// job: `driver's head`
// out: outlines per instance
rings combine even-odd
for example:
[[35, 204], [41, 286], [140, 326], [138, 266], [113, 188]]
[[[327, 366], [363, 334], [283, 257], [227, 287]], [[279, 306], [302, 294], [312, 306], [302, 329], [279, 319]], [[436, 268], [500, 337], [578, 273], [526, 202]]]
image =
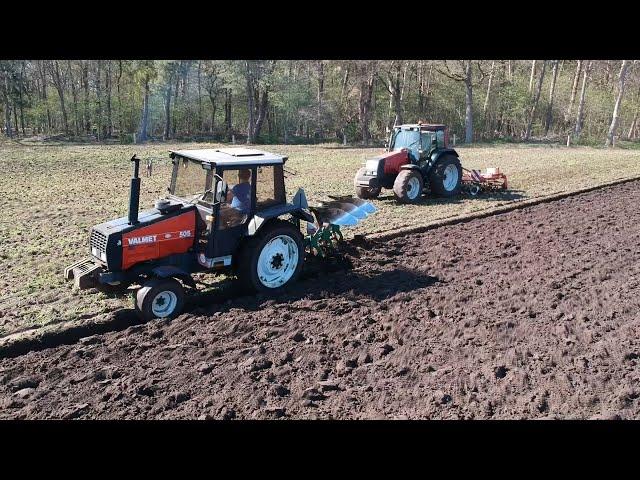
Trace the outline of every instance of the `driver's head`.
[[250, 181], [251, 175], [251, 170], [247, 169], [242, 169], [244, 170], [239, 170], [238, 175], [239, 183], [246, 183]]

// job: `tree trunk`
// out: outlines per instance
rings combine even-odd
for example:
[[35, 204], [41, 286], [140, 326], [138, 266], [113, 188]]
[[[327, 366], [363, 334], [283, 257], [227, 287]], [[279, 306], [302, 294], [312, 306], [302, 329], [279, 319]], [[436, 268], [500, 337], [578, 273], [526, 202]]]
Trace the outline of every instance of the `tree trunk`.
[[144, 91], [142, 112], [140, 126], [138, 135], [136, 140], [138, 144], [147, 140], [148, 117], [149, 107], [149, 79], [147, 75], [144, 82]]
[[317, 111], [318, 131], [320, 140], [324, 140], [323, 110], [324, 85], [325, 79], [324, 66], [324, 62], [320, 59], [317, 63], [318, 86], [317, 91]]
[[5, 71], [4, 77], [3, 88], [3, 96], [5, 107], [5, 133], [8, 138], [13, 138], [13, 132], [11, 124], [11, 112], [9, 98], [9, 85], [8, 72]]
[[370, 132], [369, 128], [371, 113], [372, 96], [374, 85], [375, 76], [374, 75], [374, 69], [367, 65], [368, 70], [361, 80], [360, 89], [359, 118], [363, 143], [368, 146], [370, 139]]
[[532, 92], [535, 75], [537, 60], [533, 60], [531, 70], [528, 91], [530, 93]]
[[525, 134], [524, 140], [526, 141], [530, 139], [532, 127], [535, 116], [535, 114], [541, 93], [542, 86], [546, 69], [546, 59], [543, 64], [540, 76], [537, 85], [534, 99], [533, 104], [531, 108], [529, 118], [526, 129]]
[[559, 60], [555, 60], [553, 66], [553, 73], [549, 96], [549, 102], [547, 110], [545, 126], [545, 131], [544, 135], [547, 136], [551, 127], [552, 123], [552, 110], [554, 98], [557, 77], [558, 71]]
[[268, 97], [269, 89], [266, 87], [261, 96], [260, 101], [258, 105], [258, 115], [254, 130], [254, 139], [256, 140], [260, 138], [261, 129], [266, 118], [268, 114]]
[[78, 107], [78, 95], [74, 76], [72, 68], [71, 61], [67, 61], [67, 66], [68, 72], [71, 88], [73, 101], [74, 117], [74, 130], [75, 136], [78, 136], [80, 132], [80, 127]]
[[23, 137], [27, 134], [25, 133], [24, 110], [24, 106], [23, 93], [25, 89], [25, 68], [26, 62], [22, 60], [21, 65], [21, 69], [19, 91], [19, 96], [20, 104], [19, 102], [20, 114], [20, 123]]
[[467, 60], [465, 67], [465, 75], [464, 79], [465, 89], [465, 143], [473, 143], [473, 95], [472, 72], [472, 65], [471, 60]]
[[487, 117], [489, 101], [492, 85], [494, 75], [495, 65], [495, 61], [492, 61], [490, 72], [488, 80], [487, 90], [483, 107], [483, 116], [484, 130], [487, 135], [490, 130], [490, 126], [487, 121]]
[[590, 61], [584, 71], [580, 99], [579, 101], [578, 110], [575, 128], [575, 137], [579, 138], [583, 126], [584, 108], [586, 88], [590, 71], [592, 67], [593, 61]]
[[582, 70], [583, 62], [582, 60], [578, 60], [577, 65], [572, 84], [571, 96], [569, 102], [564, 118], [564, 123], [566, 129], [569, 125], [571, 118], [573, 106], [575, 102], [581, 70]]
[[107, 60], [107, 65], [105, 81], [105, 85], [107, 97], [106, 98], [107, 119], [107, 123], [106, 138], [111, 138], [113, 130], [112, 121], [111, 95], [112, 87], [111, 65], [112, 61]]
[[68, 124], [68, 120], [65, 102], [64, 93], [64, 86], [62, 78], [60, 74], [59, 61], [54, 59], [51, 63], [51, 68], [53, 83], [58, 93], [60, 101], [62, 115], [63, 121], [63, 125], [64, 133], [67, 134], [69, 133]]
[[104, 136], [103, 133], [102, 103], [102, 91], [101, 80], [102, 60], [97, 60], [96, 81], [96, 95], [97, 99], [96, 106], [96, 114], [98, 126], [96, 132], [98, 141], [102, 140]]
[[[204, 132], [204, 121], [202, 113], [202, 104], [201, 81], [201, 67], [202, 61], [198, 61], [197, 79], [198, 101], [198, 129], [200, 132]], [[212, 122], [212, 131], [213, 129], [213, 121]], [[212, 118], [213, 119], [213, 115]]]
[[619, 74], [618, 81], [618, 94], [614, 106], [612, 120], [609, 129], [605, 145], [608, 147], [612, 145], [614, 137], [616, 133], [619, 121], [619, 112], [622, 99], [624, 94], [625, 82], [629, 64], [629, 60], [623, 60]]
[[82, 83], [84, 91], [84, 109], [83, 116], [85, 128], [85, 133], [89, 135], [91, 128], [91, 123], [89, 111], [89, 93], [88, 70], [89, 66], [87, 61], [82, 61]]
[[228, 141], [231, 139], [232, 129], [232, 89], [227, 88], [225, 92], [225, 108], [224, 106], [225, 114], [225, 128]]
[[124, 131], [123, 118], [122, 110], [121, 87], [120, 88], [122, 73], [123, 75], [123, 69], [122, 60], [118, 60], [118, 74], [116, 82], [117, 95], [118, 107], [117, 111], [118, 121], [118, 125], [119, 135], [122, 135]]
[[254, 111], [255, 107], [254, 103], [255, 101], [255, 93], [253, 77], [250, 62], [246, 60], [245, 64], [246, 68], [246, 81], [247, 103], [248, 118], [247, 131], [247, 139], [246, 143], [249, 144], [254, 143], [255, 139], [254, 134], [254, 127], [255, 123], [254, 119], [255, 113]]
[[170, 138], [171, 130], [171, 106], [172, 84], [172, 78], [171, 77], [165, 86], [164, 110], [165, 116], [165, 123], [163, 135], [163, 139], [166, 140]]

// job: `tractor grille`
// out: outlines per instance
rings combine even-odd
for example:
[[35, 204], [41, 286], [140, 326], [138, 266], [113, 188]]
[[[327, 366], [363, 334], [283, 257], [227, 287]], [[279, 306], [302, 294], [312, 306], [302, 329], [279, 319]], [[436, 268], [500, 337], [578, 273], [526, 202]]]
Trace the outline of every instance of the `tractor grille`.
[[[92, 230], [90, 238], [90, 245], [92, 253], [99, 258], [101, 255], [106, 254], [107, 242], [107, 237], [102, 233], [96, 230]], [[93, 249], [96, 249], [97, 255], [93, 252]]]

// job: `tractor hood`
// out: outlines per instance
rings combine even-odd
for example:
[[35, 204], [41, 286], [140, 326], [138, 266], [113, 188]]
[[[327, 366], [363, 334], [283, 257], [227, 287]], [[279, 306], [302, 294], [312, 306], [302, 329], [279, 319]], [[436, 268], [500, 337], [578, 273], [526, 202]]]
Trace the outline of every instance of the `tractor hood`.
[[131, 224], [128, 217], [122, 217], [96, 225], [91, 229], [90, 238], [90, 247], [91, 255], [105, 263], [110, 271], [124, 270], [138, 262], [159, 258], [175, 253], [182, 253], [192, 246], [195, 235], [196, 215], [196, 206], [173, 201], [162, 203], [159, 207], [143, 211], [138, 214], [138, 223]]
[[374, 175], [381, 178], [383, 175], [394, 174], [398, 173], [401, 165], [411, 163], [407, 149], [388, 152], [368, 160], [365, 163], [366, 175]]

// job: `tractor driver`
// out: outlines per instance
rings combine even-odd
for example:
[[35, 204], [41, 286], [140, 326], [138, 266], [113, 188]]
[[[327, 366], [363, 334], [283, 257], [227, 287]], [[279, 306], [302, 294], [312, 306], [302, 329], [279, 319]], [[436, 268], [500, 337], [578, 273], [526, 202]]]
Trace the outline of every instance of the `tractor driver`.
[[249, 214], [251, 206], [251, 186], [250, 182], [251, 178], [251, 170], [248, 169], [238, 170], [238, 183], [228, 191], [227, 201], [231, 200], [231, 207], [237, 210], [241, 213], [247, 215]]

